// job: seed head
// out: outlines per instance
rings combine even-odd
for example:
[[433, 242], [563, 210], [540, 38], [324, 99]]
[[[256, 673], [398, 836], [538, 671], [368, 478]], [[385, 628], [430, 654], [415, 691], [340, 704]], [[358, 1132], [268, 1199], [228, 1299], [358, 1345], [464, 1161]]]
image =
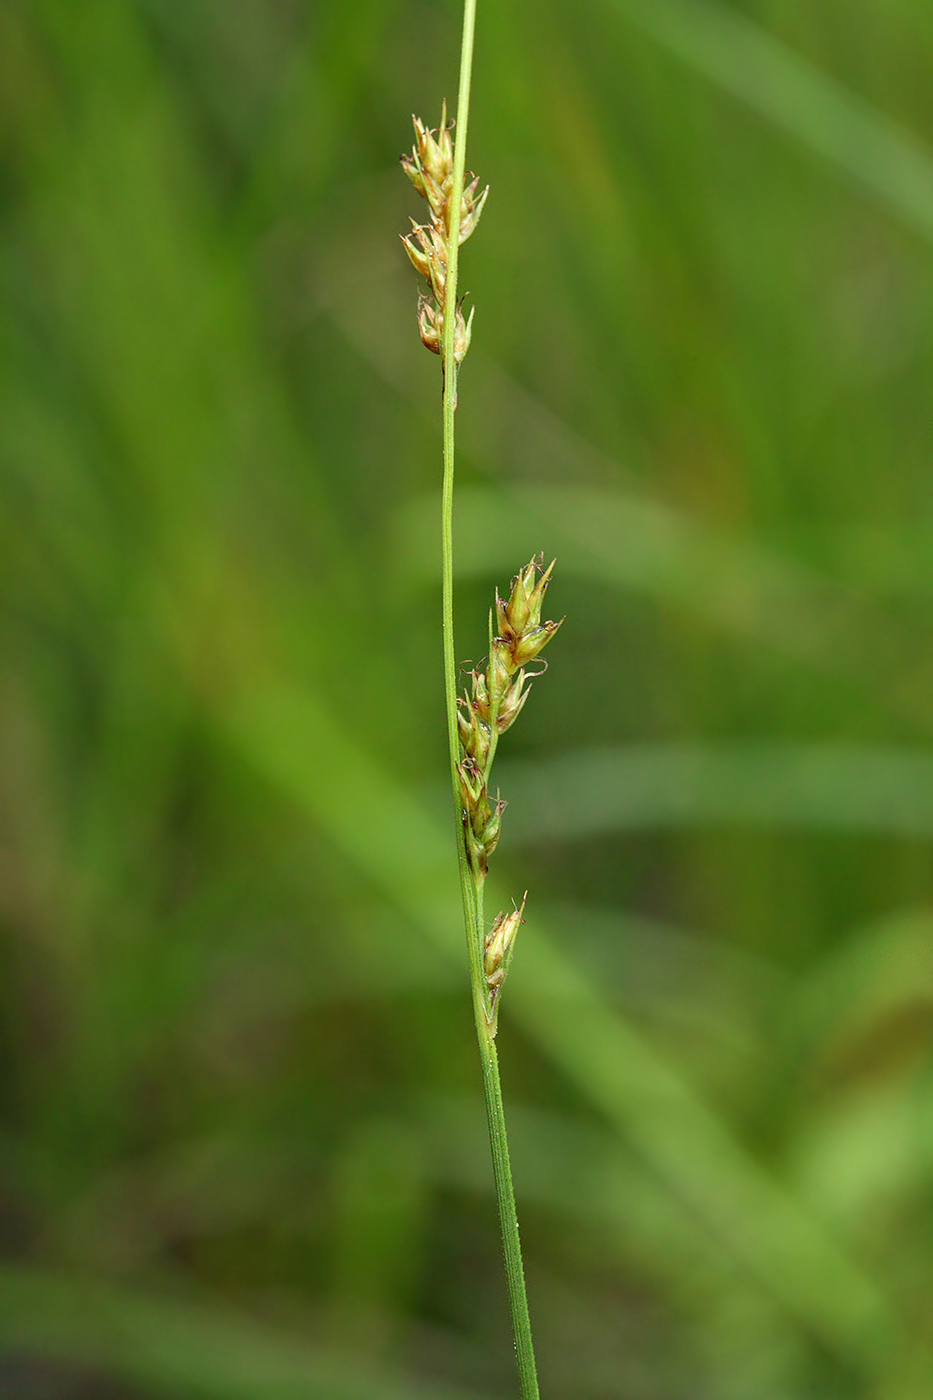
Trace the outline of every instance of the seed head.
[[492, 854], [498, 842], [501, 825], [501, 817], [507, 803], [497, 796], [491, 815], [484, 828], [482, 838], [484, 850], [487, 857]]
[[416, 140], [410, 155], [401, 155], [400, 160], [403, 169], [418, 193], [426, 199], [431, 209], [432, 221], [446, 228], [447, 211], [453, 176], [453, 154], [450, 133], [453, 124], [447, 125], [446, 104], [442, 108], [441, 126], [435, 131], [428, 130], [417, 117], [412, 117]]
[[522, 916], [527, 898], [527, 890], [520, 906], [507, 914], [499, 912], [488, 934], [484, 935], [483, 954], [483, 969], [487, 992], [488, 1004], [487, 1015], [492, 1027], [492, 1035], [496, 1033], [497, 1001], [503, 984], [508, 973], [518, 929], [523, 922]]
[[455, 363], [459, 365], [463, 360], [469, 348], [471, 341], [473, 317], [475, 308], [471, 308], [468, 319], [464, 322], [461, 301], [458, 306], [455, 326], [453, 351]]
[[561, 625], [563, 618], [558, 622], [549, 621], [539, 626], [528, 629], [516, 640], [512, 650], [513, 663], [517, 666], [524, 666], [537, 657], [552, 638]]
[[509, 675], [538, 656], [559, 628], [561, 622], [540, 622], [542, 605], [555, 561], [538, 575], [541, 565], [533, 558], [514, 578], [508, 600], [503, 602], [497, 591], [495, 603], [495, 620], [499, 635], [493, 642], [494, 652], [498, 653], [497, 670], [507, 669]]
[[478, 714], [486, 721], [489, 717], [489, 698], [487, 678], [485, 671], [474, 669], [471, 674], [473, 693], [472, 704]]
[[442, 350], [443, 316], [436, 304], [423, 294], [419, 294], [418, 321], [422, 343], [434, 353], [440, 355]]
[[471, 825], [475, 826], [475, 816], [478, 812], [485, 795], [485, 787], [480, 770], [474, 759], [468, 756], [457, 767], [462, 806], [471, 820]]
[[451, 133], [453, 122], [447, 123], [446, 101], [442, 105], [441, 123], [438, 129], [428, 130], [417, 117], [413, 116], [413, 124], [417, 140], [412, 154], [435, 183], [440, 186], [452, 172], [453, 156]]
[[[417, 117], [413, 117], [415, 140], [411, 153], [400, 157], [402, 168], [416, 190], [428, 203], [431, 216], [429, 223], [420, 226], [412, 220], [412, 233], [401, 237], [407, 254], [417, 273], [429, 283], [435, 304], [422, 294], [418, 308], [418, 325], [422, 341], [430, 351], [444, 356], [443, 320], [446, 296], [451, 226], [451, 196], [453, 180], [452, 122], [448, 122], [444, 103], [439, 128], [430, 131]], [[475, 230], [486, 200], [488, 188], [479, 193], [479, 181], [470, 174], [462, 194], [458, 242], [462, 244]], [[465, 357], [470, 345], [473, 313], [464, 320], [461, 300], [456, 309], [453, 330], [453, 360], [458, 366]]]
[[457, 718], [460, 743], [465, 755], [474, 761], [479, 768], [484, 768], [488, 754], [490, 738], [489, 726], [481, 717], [475, 705], [468, 696], [458, 700]]
[[429, 232], [426, 227], [417, 225], [412, 221], [413, 226], [411, 235], [400, 235], [407, 254], [416, 271], [427, 280], [431, 280], [431, 269], [430, 265], [431, 247], [429, 236]]
[[[533, 679], [525, 667], [539, 655], [561, 624], [540, 621], [543, 600], [555, 563], [546, 570], [533, 558], [514, 578], [508, 600], [504, 602], [496, 592], [494, 609], [490, 610], [490, 655], [484, 668], [474, 667], [470, 673], [471, 688], [458, 700], [457, 721], [460, 750], [458, 781], [464, 817], [464, 838], [470, 866], [477, 881], [485, 877], [488, 862], [498, 838], [504, 804], [499, 797], [491, 808], [487, 789], [490, 773], [494, 731], [496, 739], [510, 728], [526, 704]], [[500, 636], [492, 631], [498, 625]]]
[[400, 164], [416, 190], [422, 197], [427, 198], [427, 190], [423, 171], [420, 161], [414, 152], [411, 157], [403, 153], [400, 157]]
[[509, 600], [504, 603], [496, 593], [496, 607], [498, 627], [501, 635], [511, 640], [529, 629], [539, 625], [543, 600], [556, 560], [537, 577], [541, 565], [535, 557], [513, 578]]
[[515, 721], [525, 704], [530, 690], [530, 683], [525, 687], [525, 670], [520, 670], [500, 702], [497, 718], [497, 729], [500, 734], [504, 733]]
[[473, 233], [479, 221], [488, 193], [488, 185], [477, 198], [478, 179], [474, 178], [463, 192], [461, 210], [461, 220], [458, 239], [458, 244], [462, 245]]
[[483, 960], [484, 972], [488, 978], [499, 970], [512, 950], [519, 926], [524, 922], [522, 917], [527, 897], [527, 890], [520, 906], [507, 914], [502, 912], [497, 915], [489, 932], [484, 938], [484, 955]]
[[488, 684], [491, 697], [498, 699], [500, 703], [508, 688], [513, 673], [516, 668], [513, 664], [511, 650], [507, 642], [503, 638], [495, 637], [493, 641], [488, 670]]

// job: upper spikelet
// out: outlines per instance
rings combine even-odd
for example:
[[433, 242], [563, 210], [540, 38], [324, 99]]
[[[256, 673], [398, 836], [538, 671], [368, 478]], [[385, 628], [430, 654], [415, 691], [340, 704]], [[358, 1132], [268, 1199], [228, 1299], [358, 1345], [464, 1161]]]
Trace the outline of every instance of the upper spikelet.
[[[400, 157], [402, 167], [415, 189], [428, 203], [431, 219], [423, 226], [412, 220], [412, 233], [401, 236], [407, 254], [416, 271], [429, 283], [432, 295], [419, 297], [418, 321], [422, 342], [434, 353], [443, 354], [443, 326], [445, 313], [451, 225], [451, 198], [453, 186], [453, 122], [448, 122], [445, 103], [442, 108], [440, 127], [430, 130], [413, 115], [415, 141], [410, 155], [404, 154]], [[470, 174], [462, 192], [458, 244], [464, 243], [476, 229], [488, 192], [488, 187], [479, 193], [479, 181]], [[461, 301], [453, 310], [455, 318], [453, 353], [455, 363], [460, 365], [470, 345], [472, 318], [464, 319]]]

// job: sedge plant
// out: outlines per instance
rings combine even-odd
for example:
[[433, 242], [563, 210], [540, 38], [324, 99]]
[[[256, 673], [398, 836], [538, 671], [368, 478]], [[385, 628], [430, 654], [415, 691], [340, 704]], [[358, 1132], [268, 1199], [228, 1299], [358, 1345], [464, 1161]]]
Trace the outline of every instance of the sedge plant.
[[537, 660], [561, 623], [542, 621], [542, 606], [553, 568], [533, 559], [517, 572], [505, 601], [497, 593], [489, 617], [489, 653], [485, 664], [471, 670], [468, 691], [458, 698], [454, 637], [452, 524], [455, 453], [454, 430], [458, 373], [471, 341], [473, 312], [466, 319], [457, 290], [459, 249], [478, 225], [488, 191], [464, 171], [476, 0], [465, 0], [455, 142], [444, 103], [439, 128], [429, 129], [414, 116], [415, 141], [411, 154], [400, 157], [403, 169], [428, 206], [429, 219], [402, 239], [410, 261], [427, 284], [418, 301], [418, 324], [423, 344], [441, 358], [443, 377], [442, 604], [444, 678], [455, 833], [473, 1001], [522, 1400], [538, 1400], [538, 1387], [515, 1204], [496, 1045], [499, 1007], [528, 893], [512, 911], [499, 911], [487, 930], [483, 898], [489, 859], [498, 843], [504, 804], [498, 793], [491, 798], [490, 778], [499, 738], [515, 722], [527, 700]]

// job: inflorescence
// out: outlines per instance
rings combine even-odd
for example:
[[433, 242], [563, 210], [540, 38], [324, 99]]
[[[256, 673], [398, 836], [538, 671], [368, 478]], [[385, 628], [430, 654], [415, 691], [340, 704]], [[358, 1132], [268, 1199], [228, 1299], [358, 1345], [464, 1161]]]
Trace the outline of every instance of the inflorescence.
[[[489, 656], [485, 668], [471, 670], [471, 687], [457, 702], [458, 755], [456, 769], [465, 856], [474, 884], [478, 918], [489, 859], [498, 842], [505, 803], [498, 794], [490, 801], [489, 778], [499, 736], [512, 726], [527, 701], [532, 681], [547, 665], [542, 660], [539, 671], [528, 670], [562, 624], [541, 620], [541, 609], [554, 564], [545, 570], [535, 557], [515, 576], [507, 602], [497, 592], [489, 623]], [[421, 338], [427, 348], [443, 357], [451, 241], [454, 150], [444, 104], [439, 128], [429, 131], [417, 117], [412, 117], [416, 139], [411, 154], [400, 157], [405, 174], [430, 207], [430, 222], [422, 226], [412, 222], [412, 233], [401, 238], [411, 263], [430, 286], [430, 293], [419, 295], [418, 321]], [[486, 991], [486, 1014], [491, 1034], [495, 1035], [499, 994], [508, 971], [528, 892], [514, 911], [498, 914], [489, 931], [482, 934], [482, 969]], [[466, 179], [461, 201], [458, 246], [468, 239], [477, 226], [488, 193], [471, 174]], [[465, 321], [460, 298], [454, 311], [453, 360], [458, 367], [469, 349], [473, 312]]]
[[[470, 691], [458, 700], [459, 761], [457, 767], [467, 859], [477, 888], [485, 880], [489, 858], [498, 842], [505, 803], [498, 794], [490, 801], [489, 778], [499, 736], [512, 726], [526, 703], [535, 673], [528, 670], [560, 627], [561, 622], [541, 621], [541, 608], [555, 562], [545, 570], [534, 557], [513, 580], [509, 599], [504, 602], [496, 591], [495, 608], [490, 610], [490, 653], [485, 669], [472, 669]], [[521, 907], [511, 915], [500, 914], [484, 940], [484, 966], [491, 1017], [508, 964], [524, 905], [524, 898]]]
[[[451, 222], [451, 197], [453, 182], [452, 122], [448, 123], [444, 103], [439, 129], [429, 131], [417, 117], [412, 118], [416, 139], [411, 154], [400, 156], [402, 167], [417, 191], [427, 201], [431, 215], [429, 224], [419, 225], [412, 219], [412, 231], [408, 236], [401, 235], [408, 257], [418, 273], [430, 283], [431, 294], [419, 296], [418, 321], [422, 342], [433, 353], [443, 355], [443, 331]], [[458, 245], [462, 245], [476, 228], [488, 193], [488, 186], [479, 194], [477, 179], [470, 174], [462, 195]], [[455, 363], [460, 365], [469, 347], [473, 315], [464, 320], [461, 297], [457, 304], [453, 354]]]

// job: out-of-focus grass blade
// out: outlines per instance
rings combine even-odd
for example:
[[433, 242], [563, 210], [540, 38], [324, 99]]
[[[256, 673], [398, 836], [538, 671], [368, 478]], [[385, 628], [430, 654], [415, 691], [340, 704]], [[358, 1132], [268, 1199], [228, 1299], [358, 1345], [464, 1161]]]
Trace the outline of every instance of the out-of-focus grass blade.
[[694, 1211], [711, 1232], [792, 1315], [841, 1355], [871, 1372], [880, 1367], [892, 1338], [891, 1319], [876, 1287], [782, 1185], [750, 1158], [726, 1126], [628, 1024], [610, 1008], [599, 990], [556, 945], [538, 936], [515, 989], [510, 986], [511, 1012], [594, 1106], [598, 1107], [657, 1173], [669, 1190]]
[[[872, 1373], [883, 1367], [892, 1337], [893, 1319], [874, 1285], [796, 1201], [747, 1154], [727, 1128], [610, 1006], [573, 960], [538, 929], [524, 942], [521, 969], [510, 982], [507, 1009], [577, 1089], [630, 1142], [666, 1186], [698, 1216], [718, 1246], [733, 1255], [793, 1316], [851, 1362]], [[229, 705], [225, 725], [242, 753], [307, 812], [409, 916], [412, 937], [425, 937], [457, 957], [462, 937], [447, 836], [377, 762], [370, 758], [314, 696], [272, 685]]]
[[584, 903], [550, 903], [541, 911], [554, 941], [573, 951], [575, 962], [619, 1010], [664, 1039], [665, 1052], [684, 1068], [700, 1091], [723, 1095], [726, 1103], [757, 1106], [760, 1101], [759, 1085], [774, 1073], [773, 1026], [780, 1025], [794, 978], [770, 961], [750, 954], [715, 933], [690, 932], [625, 910]]
[[[917, 664], [886, 619], [866, 599], [749, 540], [726, 536], [624, 486], [611, 490], [540, 485], [459, 489], [456, 529], [456, 566], [461, 576], [510, 576], [519, 560], [542, 548], [558, 557], [562, 574], [589, 579], [620, 591], [660, 597], [701, 616], [726, 631], [763, 643], [808, 665], [854, 677], [876, 694], [883, 676], [890, 707], [929, 727], [929, 708], [919, 686], [906, 682]], [[436, 578], [434, 531], [438, 503], [434, 496], [416, 499], [398, 515], [397, 531], [399, 567], [424, 580]]]
[[[681, 598], [718, 620], [762, 633], [762, 604], [776, 603], [774, 619], [812, 609], [822, 581], [790, 563], [740, 540], [729, 540], [635, 491], [620, 489], [610, 491], [536, 484], [528, 487], [460, 488], [457, 519], [458, 571], [467, 575], [482, 575], [522, 556], [544, 533], [563, 570], [630, 590]], [[437, 514], [434, 497], [415, 500], [399, 519], [400, 545], [410, 570], [434, 577], [433, 538], [424, 527]]]
[[651, 744], [572, 751], [559, 757], [530, 761], [502, 760], [499, 781], [514, 803], [515, 816], [509, 828], [512, 839], [573, 838], [611, 831], [680, 828], [732, 823], [788, 826], [803, 830], [844, 831], [920, 837], [933, 835], [933, 753], [820, 745], [738, 743], [729, 745]]
[[348, 1359], [330, 1355], [255, 1322], [232, 1309], [206, 1305], [186, 1295], [170, 1298], [100, 1283], [95, 1279], [5, 1264], [0, 1270], [0, 1345], [8, 1354], [98, 1367], [153, 1394], [209, 1400], [465, 1400], [464, 1393], [435, 1384], [422, 1384], [413, 1378], [371, 1373]]
[[872, 1236], [875, 1250], [898, 1255], [898, 1266], [910, 1276], [910, 1254], [924, 1249], [922, 1241], [904, 1243], [904, 1228], [915, 1212], [913, 1202], [926, 1194], [933, 1169], [933, 1103], [928, 1072], [930, 1015], [933, 1010], [933, 911], [927, 908], [902, 909], [867, 928], [859, 928], [789, 992], [785, 1009], [786, 1034], [808, 1082], [832, 1083], [833, 1094], [819, 1094], [810, 1112], [803, 1113], [789, 1142], [789, 1156], [801, 1191], [822, 1216], [834, 1220], [847, 1236]]
[[[415, 915], [412, 931], [444, 929], [443, 946], [450, 956], [461, 956], [460, 905], [449, 871], [452, 844], [411, 792], [381, 767], [343, 729], [318, 698], [298, 686], [275, 685], [252, 694], [224, 717], [239, 747], [255, 766], [309, 813], [320, 829], [345, 851], [398, 908]], [[412, 912], [413, 896], [419, 901]]]
[[801, 1195], [825, 1218], [848, 1237], [887, 1234], [886, 1254], [903, 1239], [905, 1203], [912, 1205], [927, 1194], [933, 1163], [933, 1104], [927, 1085], [917, 1085], [908, 1077], [890, 1077], [874, 1082], [862, 1082], [825, 1104], [819, 1113], [809, 1116], [789, 1143], [788, 1157]]
[[933, 1006], [933, 910], [926, 908], [903, 909], [853, 934], [820, 963], [799, 986], [792, 1010], [792, 1020], [798, 1035], [810, 1042], [831, 1038], [835, 1054], [841, 1054], [882, 1020], [922, 1004]]
[[[516, 1180], [524, 1209], [535, 1205], [549, 1218], [597, 1232], [602, 1246], [671, 1289], [688, 1312], [701, 1317], [716, 1313], [726, 1297], [749, 1293], [749, 1279], [740, 1261], [726, 1251], [711, 1249], [708, 1234], [688, 1204], [666, 1189], [647, 1165], [609, 1133], [573, 1118], [520, 1105], [509, 1105], [509, 1134]], [[433, 1170], [440, 1182], [483, 1195], [491, 1194], [486, 1130], [480, 1100], [464, 1102], [432, 1098], [424, 1104], [423, 1131]], [[755, 1307], [767, 1316], [767, 1330], [792, 1337], [796, 1328], [768, 1289], [755, 1289]]]
[[736, 947], [732, 942], [620, 909], [577, 902], [548, 903], [547, 919], [554, 932], [572, 943], [576, 954], [599, 976], [634, 992], [665, 986], [669, 990], [678, 985], [715, 984], [721, 991], [731, 987], [744, 997], [786, 997], [788, 974], [775, 963]]
[[752, 20], [730, 8], [698, 0], [609, 0], [611, 7], [628, 18], [689, 65], [809, 147], [864, 187], [885, 207], [927, 238], [933, 238], [933, 152], [915, 135], [799, 55]]

